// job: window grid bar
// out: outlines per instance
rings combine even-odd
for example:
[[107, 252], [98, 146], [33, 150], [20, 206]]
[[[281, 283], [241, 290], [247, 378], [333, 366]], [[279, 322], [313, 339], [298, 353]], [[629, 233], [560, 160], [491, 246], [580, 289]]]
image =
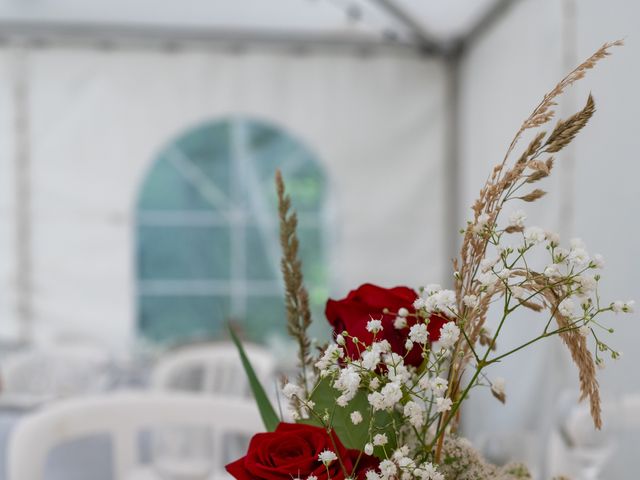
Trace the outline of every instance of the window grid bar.
[[[234, 222], [230, 227], [231, 241], [231, 316], [241, 319], [245, 317], [247, 308], [246, 301], [247, 297], [246, 286], [246, 233], [245, 226]], [[245, 218], [247, 213], [244, 198], [242, 181], [245, 177], [245, 156], [247, 152], [243, 147], [243, 143], [246, 139], [246, 135], [242, 129], [242, 120], [235, 116], [230, 123], [231, 170], [233, 175], [230, 180], [232, 205], [239, 210], [240, 217]]]
[[[252, 221], [245, 215], [232, 215], [215, 211], [211, 212], [207, 211], [179, 210], [161, 210], [157, 211], [149, 210], [138, 212], [137, 221], [138, 224], [144, 226], [170, 227], [173, 226], [180, 227], [184, 226], [199, 227], [222, 226], [227, 227], [234, 222], [239, 222], [246, 226], [251, 226], [256, 225], [256, 222]], [[305, 228], [319, 228], [325, 223], [321, 219], [318, 214], [302, 213], [298, 217], [298, 226]], [[267, 224], [274, 232], [278, 225], [273, 218]], [[273, 212], [274, 218], [277, 212]]]
[[159, 280], [155, 279], [153, 280], [143, 280], [139, 282], [139, 295], [230, 295], [237, 290], [243, 288], [251, 295], [281, 295], [281, 290], [280, 281], [262, 280], [242, 281], [240, 286], [227, 280], [175, 280], [165, 279]]

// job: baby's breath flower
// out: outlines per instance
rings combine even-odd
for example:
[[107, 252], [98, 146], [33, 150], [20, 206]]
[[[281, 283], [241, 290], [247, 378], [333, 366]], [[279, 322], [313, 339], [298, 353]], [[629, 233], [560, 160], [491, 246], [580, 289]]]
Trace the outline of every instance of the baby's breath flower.
[[422, 480], [444, 480], [444, 476], [439, 472], [437, 470], [435, 466], [432, 463], [426, 462], [420, 465], [420, 471], [419, 478]]
[[544, 230], [539, 227], [534, 226], [524, 229], [524, 235], [527, 245], [533, 245], [541, 243], [546, 240], [546, 234]]
[[501, 377], [496, 377], [493, 381], [491, 385], [491, 389], [492, 389], [494, 393], [500, 396], [504, 396], [505, 394], [505, 388], [506, 384], [505, 379]]
[[512, 212], [510, 216], [509, 217], [509, 226], [514, 227], [522, 228], [524, 227], [524, 223], [527, 217], [525, 212], [522, 210], [517, 210], [513, 212]]
[[329, 450], [323, 450], [318, 456], [319, 461], [323, 463], [326, 466], [330, 465], [333, 461], [337, 460], [337, 456], [333, 451]]
[[600, 254], [595, 254], [593, 257], [591, 262], [592, 268], [603, 269], [605, 265], [604, 259], [602, 255]]
[[478, 298], [476, 295], [465, 295], [463, 298], [463, 304], [468, 307], [472, 309], [476, 307], [479, 303]]
[[430, 295], [425, 299], [424, 307], [429, 313], [438, 311], [447, 313], [456, 309], [456, 294], [451, 290], [440, 290]]
[[500, 259], [500, 257], [496, 257], [492, 258], [485, 258], [480, 262], [479, 267], [481, 272], [486, 272], [490, 270], [497, 264]]
[[585, 294], [590, 293], [596, 290], [597, 286], [597, 282], [593, 276], [582, 274], [583, 275], [578, 275], [575, 279], [578, 283], [580, 287], [580, 291]]
[[369, 349], [361, 353], [361, 364], [362, 368], [372, 371], [377, 367], [380, 362], [381, 352], [376, 349]]
[[363, 420], [362, 414], [358, 411], [357, 410], [352, 412], [351, 412], [350, 416], [351, 422], [355, 425], [356, 425], [360, 424]]
[[410, 423], [417, 428], [421, 428], [424, 424], [424, 408], [419, 404], [413, 401], [409, 401], [404, 407], [403, 412], [404, 412], [404, 416], [408, 418]]
[[374, 319], [370, 319], [372, 320], [369, 320], [366, 327], [367, 331], [374, 333], [376, 333], [382, 330], [383, 330], [381, 320]]
[[575, 305], [573, 301], [569, 298], [565, 298], [558, 306], [558, 310], [560, 314], [566, 317], [571, 317], [573, 314], [575, 309]]
[[423, 294], [424, 296], [428, 296], [432, 295], [443, 289], [442, 288], [441, 285], [437, 284], [428, 284], [423, 290]]
[[408, 456], [409, 452], [409, 448], [407, 445], [403, 445], [395, 450], [392, 456], [393, 460], [398, 460], [401, 458]]
[[582, 297], [578, 297], [579, 302], [581, 307], [585, 310], [587, 310], [592, 304], [592, 300], [590, 297], [586, 296], [580, 296]]
[[428, 331], [426, 325], [422, 323], [420, 323], [412, 326], [409, 332], [409, 339], [413, 342], [418, 343], [423, 345], [427, 343], [428, 337]]
[[632, 313], [634, 309], [633, 308], [635, 302], [632, 300], [625, 302], [619, 300], [611, 303], [611, 308], [614, 313]]
[[380, 392], [374, 392], [368, 395], [368, 400], [374, 410], [390, 410], [402, 399], [402, 391], [400, 385], [394, 382], [392, 382], [385, 385]]
[[383, 478], [388, 478], [394, 475], [396, 475], [397, 471], [397, 466], [392, 461], [388, 460], [382, 460], [384, 461], [380, 462], [379, 468]]
[[388, 439], [386, 435], [387, 434], [382, 433], [380, 434], [376, 434], [373, 439], [373, 444], [376, 446], [382, 446], [387, 444], [388, 443]]
[[546, 231], [546, 238], [549, 243], [550, 246], [555, 248], [559, 245], [560, 241], [560, 237], [556, 232], [550, 231]]
[[332, 366], [336, 367], [337, 360], [344, 357], [344, 351], [338, 346], [334, 344], [328, 346], [323, 355], [320, 359], [315, 365], [320, 371], [326, 371]]
[[490, 219], [489, 215], [485, 213], [482, 213], [478, 218], [475, 224], [473, 225], [472, 230], [476, 235], [478, 235], [482, 234]]
[[361, 377], [356, 370], [354, 366], [350, 365], [345, 368], [341, 369], [338, 377], [332, 386], [341, 391], [342, 395], [337, 398], [336, 403], [340, 406], [344, 407], [355, 397], [361, 382]]
[[448, 322], [441, 327], [440, 334], [440, 338], [439, 340], [442, 347], [446, 349], [453, 347], [458, 340], [459, 339], [460, 331], [459, 327], [452, 322]]
[[428, 388], [432, 391], [434, 395], [438, 397], [442, 396], [448, 387], [448, 381], [445, 379], [439, 377], [435, 377], [429, 380], [424, 379], [428, 382]]
[[496, 274], [500, 279], [505, 280], [509, 278], [511, 276], [512, 272], [510, 269], [507, 268], [503, 268], [496, 272]]
[[385, 400], [383, 394], [377, 391], [370, 393], [367, 398], [369, 403], [373, 408], [374, 411], [383, 410], [385, 407]]
[[558, 264], [554, 263], [555, 264], [548, 265], [543, 272], [545, 277], [552, 279], [556, 279], [562, 276]]
[[302, 398], [303, 394], [303, 389], [299, 386], [292, 383], [287, 383], [283, 388], [282, 390], [283, 394], [287, 399], [291, 399], [294, 397]]
[[570, 251], [564, 248], [557, 248], [554, 253], [554, 257], [553, 259], [554, 263], [561, 263], [567, 260]]
[[413, 303], [413, 307], [418, 310], [425, 307], [425, 299], [421, 297], [418, 297]]
[[452, 403], [451, 399], [442, 397], [438, 397], [437, 399], [436, 397], [436, 411], [439, 413], [443, 413], [450, 410], [452, 405]]
[[490, 287], [496, 284], [499, 280], [497, 276], [491, 271], [488, 272], [480, 273], [476, 276], [476, 280], [484, 287]]
[[573, 248], [570, 252], [567, 259], [570, 265], [580, 268], [588, 264], [590, 260], [588, 253], [585, 249], [581, 248]]
[[374, 450], [374, 447], [372, 443], [366, 443], [364, 447], [364, 450], [365, 454], [370, 455], [372, 455]]
[[399, 330], [404, 328], [407, 326], [407, 322], [406, 318], [401, 316], [397, 316], [395, 319], [393, 324], [394, 328]]

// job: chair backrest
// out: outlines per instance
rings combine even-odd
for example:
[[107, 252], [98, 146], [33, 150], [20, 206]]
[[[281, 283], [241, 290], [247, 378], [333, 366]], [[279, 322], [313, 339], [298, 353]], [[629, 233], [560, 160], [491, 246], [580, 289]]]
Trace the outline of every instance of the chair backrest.
[[[224, 447], [220, 439], [226, 434], [240, 434], [250, 436], [263, 429], [259, 414], [253, 401], [219, 396], [208, 396], [185, 393], [158, 393], [125, 392], [108, 395], [79, 397], [55, 403], [40, 411], [25, 417], [17, 424], [10, 437], [8, 453], [8, 466], [9, 480], [43, 480], [47, 455], [57, 445], [76, 439], [93, 435], [106, 434], [112, 438], [114, 470], [117, 479], [125, 478], [139, 466], [138, 443], [139, 433], [148, 428], [184, 426], [211, 426], [214, 433], [214, 462], [226, 460], [220, 455]], [[214, 464], [214, 471], [223, 471], [223, 465]]]
[[35, 348], [15, 353], [4, 359], [0, 367], [2, 372], [3, 388], [3, 393], [54, 396], [82, 393], [94, 393], [104, 388], [108, 379], [109, 355], [103, 350], [96, 347], [83, 345], [66, 345], [46, 348]]
[[[152, 376], [152, 387], [163, 390], [171, 389], [197, 391], [211, 393], [221, 393], [226, 395], [249, 396], [250, 392], [248, 382], [236, 348], [231, 342], [219, 342], [189, 346], [166, 354], [158, 361]], [[269, 351], [256, 345], [245, 344], [244, 349], [259, 379], [267, 391], [271, 390], [271, 386], [274, 380], [275, 366], [275, 359]]]

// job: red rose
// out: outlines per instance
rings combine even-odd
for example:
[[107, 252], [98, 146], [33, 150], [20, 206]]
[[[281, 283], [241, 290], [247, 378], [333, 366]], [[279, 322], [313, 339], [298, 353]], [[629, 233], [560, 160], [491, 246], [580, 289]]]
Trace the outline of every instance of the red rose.
[[[418, 295], [413, 289], [401, 286], [389, 289], [370, 284], [365, 284], [350, 292], [344, 300], [328, 300], [325, 312], [327, 318], [334, 330], [334, 334], [339, 334], [346, 330], [350, 334], [369, 346], [373, 341], [373, 334], [365, 329], [370, 319], [382, 319], [383, 330], [376, 335], [377, 340], [386, 339], [390, 344], [393, 352], [403, 356], [406, 352], [405, 345], [410, 327], [416, 323], [416, 317], [411, 316], [407, 317], [407, 327], [400, 329], [396, 329], [393, 324], [397, 313], [400, 308], [405, 308], [411, 313], [416, 313], [413, 304]], [[438, 341], [441, 327], [450, 320], [443, 315], [432, 314], [427, 328], [430, 341]], [[422, 363], [421, 348], [416, 344], [405, 358], [405, 363], [409, 365], [418, 366]], [[352, 359], [359, 358], [358, 348], [348, 339], [345, 346], [347, 355]], [[385, 308], [392, 314], [383, 314]]]
[[[247, 455], [226, 466], [227, 471], [237, 480], [290, 480], [295, 477], [304, 479], [313, 474], [320, 480], [344, 480], [345, 476], [339, 460], [335, 460], [326, 467], [318, 458], [319, 454], [325, 450], [329, 450], [337, 454], [349, 475], [360, 480], [365, 478], [366, 471], [377, 467], [378, 462], [374, 458], [358, 451], [345, 448], [337, 436], [332, 432], [333, 442], [324, 428], [302, 424], [280, 423], [274, 432], [256, 434], [251, 440]], [[353, 469], [357, 462], [356, 472]]]

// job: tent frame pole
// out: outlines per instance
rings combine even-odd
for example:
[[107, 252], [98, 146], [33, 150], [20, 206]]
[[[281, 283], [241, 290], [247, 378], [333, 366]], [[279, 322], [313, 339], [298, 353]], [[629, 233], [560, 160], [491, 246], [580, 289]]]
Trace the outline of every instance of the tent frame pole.
[[17, 334], [19, 342], [28, 343], [32, 337], [33, 307], [32, 216], [30, 123], [29, 106], [29, 83], [27, 49], [19, 47], [14, 50], [13, 67], [13, 88], [14, 116], [13, 120], [15, 144], [14, 166], [14, 229], [15, 271], [14, 278], [16, 290], [15, 309], [18, 322], [17, 327]]

